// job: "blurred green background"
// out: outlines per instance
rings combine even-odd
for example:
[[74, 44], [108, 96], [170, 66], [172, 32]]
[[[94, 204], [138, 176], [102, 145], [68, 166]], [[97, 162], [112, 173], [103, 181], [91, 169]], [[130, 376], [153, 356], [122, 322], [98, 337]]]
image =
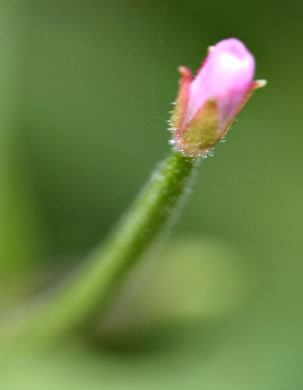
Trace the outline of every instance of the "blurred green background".
[[156, 164], [169, 153], [166, 121], [178, 87], [177, 65], [185, 65], [197, 71], [209, 45], [228, 37], [236, 37], [244, 41], [257, 59], [257, 78], [267, 78], [269, 86], [255, 95], [228, 135], [226, 144], [217, 145], [214, 157], [203, 161], [195, 184], [175, 231], [162, 251], [150, 253], [145, 262], [121, 288], [94, 338], [62, 346], [42, 357], [23, 355], [2, 364], [1, 385], [2, 390], [31, 389], [200, 389], [215, 390], [302, 389], [303, 330], [302, 285], [303, 221], [302, 197], [303, 191], [302, 74], [303, 2], [268, 1], [126, 0], [107, 1], [103, 0], [0, 0], [0, 274], [0, 307], [3, 312], [52, 285], [78, 263], [102, 240], [145, 181]]

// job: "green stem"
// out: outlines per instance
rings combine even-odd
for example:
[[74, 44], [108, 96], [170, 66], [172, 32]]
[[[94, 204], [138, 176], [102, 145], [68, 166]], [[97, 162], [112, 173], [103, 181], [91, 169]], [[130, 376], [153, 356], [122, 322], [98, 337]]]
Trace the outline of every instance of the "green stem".
[[193, 168], [197, 164], [195, 159], [183, 157], [179, 152], [173, 152], [160, 166], [153, 174], [146, 187], [104, 244], [96, 250], [80, 270], [75, 273], [48, 301], [41, 305], [40, 314], [31, 319], [31, 325], [26, 327], [32, 337], [39, 343], [43, 340], [50, 341], [86, 323], [91, 316], [102, 309], [106, 302], [109, 294], [119, 281], [138, 261], [141, 255], [149, 246], [167, 223], [176, 213], [176, 207], [186, 190]]

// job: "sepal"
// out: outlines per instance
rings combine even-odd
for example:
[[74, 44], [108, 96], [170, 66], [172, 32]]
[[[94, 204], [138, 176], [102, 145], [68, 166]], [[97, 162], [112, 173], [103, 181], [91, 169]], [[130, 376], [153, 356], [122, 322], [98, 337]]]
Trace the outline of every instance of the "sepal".
[[217, 103], [215, 99], [209, 99], [191, 121], [184, 129], [179, 129], [176, 135], [176, 140], [178, 148], [183, 155], [194, 157], [205, 156], [218, 140], [218, 133], [219, 119]]
[[179, 90], [175, 106], [172, 115], [170, 122], [172, 132], [177, 130], [181, 128], [184, 122], [189, 100], [189, 92], [190, 84], [192, 80], [192, 74], [190, 69], [183, 66], [178, 68], [179, 72], [181, 73], [181, 77]]
[[246, 105], [256, 90], [264, 87], [268, 84], [266, 80], [256, 80], [254, 81], [253, 81], [250, 88], [247, 93], [245, 97], [237, 109], [237, 110], [231, 120], [225, 125], [221, 134], [220, 138], [224, 137], [230, 128], [235, 119], [240, 113]]

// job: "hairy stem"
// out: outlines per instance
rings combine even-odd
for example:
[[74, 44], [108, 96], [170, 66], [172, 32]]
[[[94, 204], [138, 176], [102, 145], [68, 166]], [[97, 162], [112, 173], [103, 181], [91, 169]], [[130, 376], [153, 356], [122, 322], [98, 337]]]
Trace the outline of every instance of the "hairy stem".
[[139, 260], [141, 255], [151, 244], [176, 213], [176, 209], [188, 186], [189, 181], [196, 163], [195, 159], [183, 157], [179, 152], [174, 151], [155, 171], [142, 192], [104, 244], [93, 253], [85, 264], [79, 269], [59, 288], [44, 302], [40, 303], [40, 309], [32, 314], [28, 323], [21, 327], [22, 330], [19, 335], [40, 343], [44, 341], [49, 342], [88, 322], [92, 316], [101, 310], [106, 303], [110, 292], [125, 275]]

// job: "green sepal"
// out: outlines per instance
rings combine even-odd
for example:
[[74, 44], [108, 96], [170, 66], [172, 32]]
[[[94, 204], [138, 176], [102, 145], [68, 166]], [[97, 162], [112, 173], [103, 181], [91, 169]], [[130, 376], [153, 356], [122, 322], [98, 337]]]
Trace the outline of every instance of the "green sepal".
[[209, 149], [213, 147], [218, 140], [219, 117], [217, 104], [215, 99], [209, 99], [186, 127], [183, 133], [178, 136], [177, 143], [179, 148], [184, 155], [195, 157], [205, 155]]

